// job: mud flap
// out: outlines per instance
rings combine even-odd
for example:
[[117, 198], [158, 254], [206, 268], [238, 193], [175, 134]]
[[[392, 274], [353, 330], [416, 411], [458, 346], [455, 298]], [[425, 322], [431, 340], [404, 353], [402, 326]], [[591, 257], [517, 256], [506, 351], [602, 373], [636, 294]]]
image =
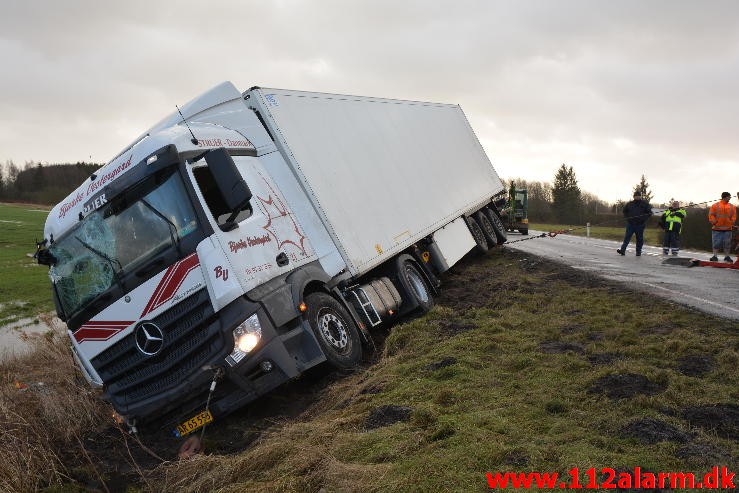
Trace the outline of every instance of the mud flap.
[[335, 298], [339, 300], [342, 305], [349, 313], [358, 330], [363, 343], [363, 347], [369, 349], [373, 352], [376, 351], [376, 347], [370, 333], [363, 320], [363, 319], [357, 311], [352, 303], [347, 301], [344, 296], [338, 288], [334, 288], [333, 293]]

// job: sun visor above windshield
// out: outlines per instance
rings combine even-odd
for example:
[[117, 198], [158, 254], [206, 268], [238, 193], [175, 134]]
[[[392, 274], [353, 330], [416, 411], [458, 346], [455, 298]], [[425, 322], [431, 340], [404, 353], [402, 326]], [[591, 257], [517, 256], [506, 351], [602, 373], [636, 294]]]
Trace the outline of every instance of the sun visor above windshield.
[[[132, 170], [123, 177], [111, 182], [103, 191], [105, 200], [111, 200], [125, 190], [135, 184], [147, 177], [167, 167], [178, 164], [180, 160], [177, 148], [173, 145], [168, 145], [156, 151], [136, 165]], [[97, 208], [95, 207], [89, 207], [82, 211], [83, 216], [85, 216]]]

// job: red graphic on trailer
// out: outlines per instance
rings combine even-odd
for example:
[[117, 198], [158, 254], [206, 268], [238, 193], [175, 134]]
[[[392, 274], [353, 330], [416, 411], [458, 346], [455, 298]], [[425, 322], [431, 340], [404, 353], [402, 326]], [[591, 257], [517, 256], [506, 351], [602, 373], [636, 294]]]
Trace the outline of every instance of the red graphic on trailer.
[[[306, 256], [305, 243], [306, 238], [300, 230], [292, 214], [288, 212], [288, 208], [266, 179], [260, 175], [271, 192], [266, 199], [257, 195], [258, 201], [257, 203], [264, 214], [268, 219], [268, 223], [262, 227], [276, 240], [278, 250], [286, 244], [291, 244], [298, 248], [304, 257]], [[282, 232], [285, 232], [281, 238]]]
[[197, 254], [194, 253], [182, 260], [174, 264], [168, 268], [147, 304], [140, 317], [141, 318], [160, 307], [173, 298], [189, 273], [199, 266], [199, 260]]
[[76, 341], [80, 343], [87, 341], [105, 341], [111, 338], [135, 322], [133, 321], [91, 321], [81, 326], [73, 335]]

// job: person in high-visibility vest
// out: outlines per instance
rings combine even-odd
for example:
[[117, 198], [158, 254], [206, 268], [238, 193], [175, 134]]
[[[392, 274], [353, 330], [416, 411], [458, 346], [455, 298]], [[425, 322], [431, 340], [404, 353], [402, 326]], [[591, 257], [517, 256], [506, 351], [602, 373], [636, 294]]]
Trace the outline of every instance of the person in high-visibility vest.
[[663, 244], [663, 254], [668, 255], [671, 250], [672, 255], [678, 255], [680, 244], [680, 236], [682, 229], [682, 223], [687, 214], [686, 210], [681, 208], [678, 201], [673, 201], [670, 208], [665, 211], [659, 221], [659, 225], [665, 230]]
[[712, 227], [712, 247], [713, 255], [710, 260], [714, 262], [718, 261], [718, 251], [722, 249], [725, 255], [724, 261], [729, 263], [734, 262], [729, 255], [731, 242], [732, 232], [736, 218], [736, 207], [729, 203], [731, 196], [730, 192], [723, 192], [721, 196], [721, 201], [713, 204], [710, 209], [708, 217]]

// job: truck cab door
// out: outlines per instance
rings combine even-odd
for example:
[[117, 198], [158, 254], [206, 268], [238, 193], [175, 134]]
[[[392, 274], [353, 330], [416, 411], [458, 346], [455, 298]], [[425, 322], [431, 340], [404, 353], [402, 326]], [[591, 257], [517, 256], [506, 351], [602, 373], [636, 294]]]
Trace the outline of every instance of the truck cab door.
[[[219, 192], [208, 166], [197, 166], [192, 169], [196, 184], [202, 195], [206, 210], [214, 224], [213, 243], [219, 245], [229, 266], [228, 274], [221, 267], [221, 277], [213, 277], [217, 272], [210, 272], [215, 283], [222, 282], [224, 275], [236, 277], [244, 293], [273, 278], [316, 259], [314, 249], [295, 215], [257, 157], [249, 156], [233, 156], [233, 160], [239, 173], [247, 183], [251, 196], [247, 203], [238, 211], [229, 210], [225, 200], [219, 196]], [[232, 215], [232, 225], [223, 226]]]

